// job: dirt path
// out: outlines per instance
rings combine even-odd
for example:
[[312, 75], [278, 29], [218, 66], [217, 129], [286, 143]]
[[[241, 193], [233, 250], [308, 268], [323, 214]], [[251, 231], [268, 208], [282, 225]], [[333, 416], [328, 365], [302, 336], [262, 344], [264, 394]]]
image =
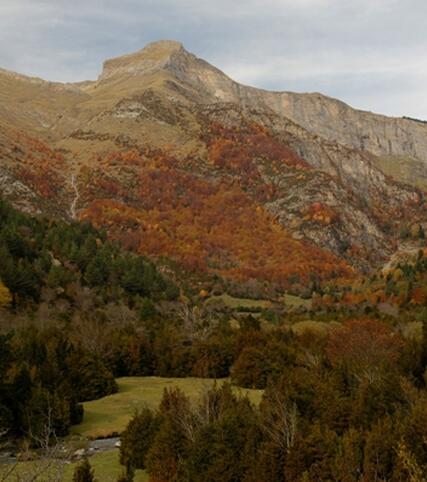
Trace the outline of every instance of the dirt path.
[[74, 191], [75, 195], [71, 203], [70, 208], [70, 214], [72, 219], [76, 219], [77, 217], [76, 208], [78, 200], [80, 196], [80, 195], [76, 181], [76, 175], [72, 173], [71, 178], [71, 185]]

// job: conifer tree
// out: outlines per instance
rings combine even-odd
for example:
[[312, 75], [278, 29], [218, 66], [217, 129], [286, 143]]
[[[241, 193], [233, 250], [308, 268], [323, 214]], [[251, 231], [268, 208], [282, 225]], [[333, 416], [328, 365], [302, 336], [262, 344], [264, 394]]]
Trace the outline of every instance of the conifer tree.
[[95, 482], [94, 473], [88, 460], [89, 459], [84, 459], [84, 461], [82, 462], [75, 468], [73, 478], [73, 482]]
[[128, 468], [145, 469], [145, 457], [153, 441], [155, 435], [159, 428], [159, 418], [154, 415], [147, 407], [140, 412], [137, 412], [129, 423], [121, 438], [120, 457], [121, 464]]

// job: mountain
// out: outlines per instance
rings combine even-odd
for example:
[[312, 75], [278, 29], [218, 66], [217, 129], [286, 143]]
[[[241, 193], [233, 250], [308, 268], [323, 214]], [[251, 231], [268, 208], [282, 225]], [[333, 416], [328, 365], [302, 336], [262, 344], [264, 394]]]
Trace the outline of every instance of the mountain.
[[185, 50], [179, 42], [160, 40], [135, 53], [106, 61], [98, 80], [71, 84], [52, 83], [0, 70], [0, 191], [22, 209], [71, 218], [87, 219], [104, 228], [127, 247], [159, 259], [168, 259], [189, 270], [243, 282], [252, 278], [272, 282], [283, 288], [339, 276], [347, 277], [380, 265], [399, 249], [403, 236], [420, 246], [427, 220], [424, 190], [427, 185], [427, 124], [406, 118], [392, 118], [353, 109], [342, 102], [317, 94], [270, 92], [238, 84], [216, 68]]

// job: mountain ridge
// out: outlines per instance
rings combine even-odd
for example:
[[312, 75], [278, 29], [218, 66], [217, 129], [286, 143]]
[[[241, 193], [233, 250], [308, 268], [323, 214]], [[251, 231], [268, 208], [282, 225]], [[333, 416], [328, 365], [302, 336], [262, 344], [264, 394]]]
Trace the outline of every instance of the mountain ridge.
[[[25, 196], [25, 209], [50, 210], [69, 218], [76, 188], [80, 192], [73, 211], [94, 222], [146, 255], [166, 256], [216, 272], [235, 273], [242, 269], [249, 277], [259, 273], [260, 266], [241, 253], [247, 248], [235, 245], [231, 254], [209, 234], [215, 224], [209, 212], [214, 198], [226, 203], [227, 190], [234, 193], [243, 213], [234, 220], [247, 244], [261, 242], [247, 227], [250, 210], [261, 209], [267, 217], [258, 219], [266, 237], [273, 243], [275, 229], [283, 230], [283, 247], [286, 237], [321, 248], [356, 268], [367, 271], [393, 254], [400, 245], [399, 233], [403, 229], [426, 225], [424, 185], [427, 175], [423, 134], [427, 126], [409, 120], [390, 118], [355, 110], [340, 101], [317, 94], [274, 93], [240, 85], [218, 69], [185, 50], [181, 43], [173, 41], [154, 42], [136, 53], [107, 60], [98, 81], [78, 83], [63, 89], [41, 81], [34, 82], [0, 72], [5, 102], [0, 110], [0, 126], [8, 124], [12, 129], [7, 136], [0, 131], [0, 153], [4, 161], [0, 186], [15, 203], [9, 186], [12, 178], [34, 194]], [[199, 249], [202, 254], [191, 257], [179, 244], [185, 241], [191, 249]], [[279, 277], [290, 270], [270, 266], [269, 275]], [[235, 214], [224, 207], [223, 211], [229, 218], [221, 226], [228, 226]], [[123, 211], [127, 216], [111, 216], [110, 210]], [[284, 263], [277, 252], [273, 263]], [[164, 246], [155, 243], [156, 236], [163, 239]], [[405, 172], [394, 171], [396, 167], [407, 166]], [[306, 248], [289, 242], [297, 251]], [[203, 255], [208, 261], [207, 265], [198, 262]], [[201, 238], [212, 250], [200, 245]], [[176, 185], [174, 179], [181, 179], [182, 186]], [[210, 219], [208, 227], [202, 218]]]
[[[220, 70], [187, 51], [179, 41], [159, 41], [151, 43], [137, 52], [116, 57], [105, 61], [103, 70], [97, 80], [71, 83], [50, 82], [0, 69], [0, 74], [31, 83], [61, 90], [65, 89], [78, 94], [87, 95], [89, 89], [99, 84], [118, 76], [144, 76], [163, 71], [167, 71], [197, 88], [203, 88], [208, 97], [204, 102], [231, 102], [262, 106], [292, 120], [308, 130], [321, 136], [327, 140], [338, 142], [352, 148], [367, 150], [376, 156], [409, 156], [427, 162], [427, 126], [407, 118], [393, 117], [354, 108], [340, 100], [318, 93], [299, 93], [284, 91], [270, 91], [240, 84], [229, 77]], [[388, 142], [382, 142], [385, 137]]]

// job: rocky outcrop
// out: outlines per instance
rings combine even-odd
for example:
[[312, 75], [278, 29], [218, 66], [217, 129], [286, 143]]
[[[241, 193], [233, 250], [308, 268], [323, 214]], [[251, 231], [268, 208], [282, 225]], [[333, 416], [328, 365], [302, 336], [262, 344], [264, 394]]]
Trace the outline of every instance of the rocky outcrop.
[[121, 77], [129, 75], [133, 76], [138, 75], [146, 75], [160, 70], [165, 68], [169, 65], [175, 65], [174, 58], [180, 55], [189, 55], [184, 49], [181, 43], [173, 41], [165, 41], [150, 43], [143, 49], [135, 53], [122, 56], [104, 61], [103, 70], [98, 80], [99, 82], [103, 82], [114, 77]]
[[342, 102], [317, 93], [311, 94], [279, 93], [264, 93], [261, 98], [270, 108], [276, 112], [284, 115], [308, 130], [332, 142], [337, 142], [350, 147], [366, 151], [379, 156], [410, 156], [427, 161], [427, 124], [403, 118], [393, 118], [354, 109]]
[[206, 103], [229, 102], [260, 110], [269, 110], [292, 121], [326, 140], [339, 143], [351, 148], [366, 151], [377, 156], [407, 156], [427, 162], [427, 124], [404, 118], [393, 118], [354, 109], [340, 101], [318, 93], [300, 94], [289, 92], [270, 92], [238, 84], [216, 68], [186, 51], [180, 43], [171, 41], [161, 41], [150, 44], [137, 53], [106, 61], [100, 81], [122, 75], [147, 75], [163, 70], [170, 72], [174, 77], [197, 91], [196, 98]]

